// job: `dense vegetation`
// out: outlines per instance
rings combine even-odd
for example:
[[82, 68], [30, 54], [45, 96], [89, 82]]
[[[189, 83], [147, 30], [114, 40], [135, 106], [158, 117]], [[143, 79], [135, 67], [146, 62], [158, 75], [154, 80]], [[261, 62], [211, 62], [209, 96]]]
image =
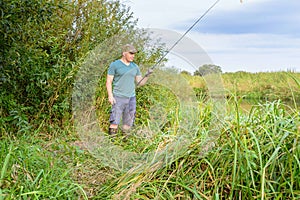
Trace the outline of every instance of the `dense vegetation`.
[[[1, 33], [0, 38], [1, 46], [0, 53], [1, 93], [0, 91], [1, 118], [0, 123], [2, 132], [23, 132], [31, 126], [36, 128], [40, 123], [44, 123], [63, 126], [63, 122], [70, 119], [72, 89], [76, 73], [84, 60], [91, 51], [102, 42], [116, 35], [121, 35], [131, 39], [127, 42], [134, 41], [141, 50], [149, 40], [143, 31], [135, 29], [136, 22], [129, 10], [117, 1], [59, 1], [36, 0], [32, 1], [11, 1], [5, 0], [0, 2], [1, 16]], [[137, 62], [142, 62], [150, 65], [159, 57], [161, 48], [147, 48], [137, 57]], [[118, 58], [107, 54], [106, 59], [111, 60]]]
[[[0, 86], [0, 199], [247, 199], [300, 199], [300, 118], [299, 114], [300, 84], [300, 74], [290, 72], [258, 73], [236, 72], [221, 74], [227, 99], [222, 99], [222, 106], [228, 112], [221, 113], [219, 118], [214, 107], [218, 100], [210, 99], [205, 77], [172, 73], [159, 69], [153, 75], [149, 84], [137, 90], [138, 101], [137, 126], [141, 130], [133, 130], [133, 136], [125, 140], [119, 136], [113, 144], [127, 151], [140, 153], [159, 152], [178, 137], [190, 135], [190, 144], [181, 139], [175, 149], [169, 148], [163, 162], [154, 162], [150, 165], [145, 165], [139, 170], [118, 170], [102, 160], [101, 156], [84, 141], [74, 126], [72, 98], [86, 98], [90, 95], [71, 94], [78, 89], [78, 81], [88, 81], [94, 78], [94, 71], [80, 71], [87, 62], [89, 67], [105, 65], [118, 57], [117, 50], [111, 51], [108, 44], [121, 35], [133, 42], [142, 51], [137, 54], [136, 61], [150, 67], [164, 53], [164, 46], [158, 43], [154, 44], [145, 32], [135, 28], [136, 22], [130, 10], [116, 1], [40, 1], [36, 0], [14, 1], [2, 0], [0, 4], [1, 13]], [[94, 99], [84, 116], [89, 116], [91, 110], [96, 110], [96, 119], [106, 132], [109, 107], [105, 90], [105, 76], [96, 76], [97, 86]], [[260, 100], [245, 112], [240, 109], [241, 99], [257, 99]], [[190, 107], [182, 107], [190, 101], [197, 103]], [[105, 44], [110, 54], [106, 53], [99, 44]], [[184, 98], [192, 93], [196, 98]], [[78, 72], [88, 75], [77, 77]], [[293, 101], [288, 106], [285, 100]], [[170, 156], [179, 149], [178, 153]], [[194, 90], [189, 91], [188, 86]], [[95, 143], [100, 146], [105, 144]]]

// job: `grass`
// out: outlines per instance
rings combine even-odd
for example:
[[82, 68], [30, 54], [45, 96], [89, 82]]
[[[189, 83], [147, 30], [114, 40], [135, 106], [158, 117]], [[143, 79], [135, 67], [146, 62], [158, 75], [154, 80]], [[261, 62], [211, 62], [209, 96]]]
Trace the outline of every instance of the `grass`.
[[[191, 118], [196, 118], [198, 122], [192, 142], [175, 157], [164, 165], [157, 163], [140, 171], [118, 171], [105, 165], [89, 151], [70, 125], [61, 130], [57, 127], [52, 127], [51, 132], [46, 132], [42, 127], [35, 132], [27, 132], [17, 135], [3, 134], [0, 143], [0, 199], [300, 199], [300, 121], [299, 110], [296, 106], [287, 111], [285, 104], [281, 100], [269, 101], [253, 105], [247, 113], [240, 109], [241, 100], [235, 95], [226, 106], [230, 108], [221, 120], [217, 130], [210, 130], [213, 121], [211, 118], [214, 114], [210, 104], [202, 102], [199, 106], [199, 113], [189, 113], [175, 112], [171, 106], [179, 106], [173, 99], [168, 99], [168, 106], [164, 107], [164, 111], [173, 115], [166, 115], [166, 124], [160, 126], [162, 133], [153, 138], [154, 143], [146, 138], [138, 138], [125, 142], [120, 141], [118, 145], [122, 145], [131, 151], [146, 151], [158, 149], [165, 137], [170, 137], [179, 130], [184, 132], [179, 125], [182, 118], [190, 114]], [[163, 88], [163, 96], [157, 98], [153, 92], [151, 98], [144, 97], [149, 104], [163, 101], [170, 93]], [[145, 107], [141, 112], [146, 112], [149, 107]], [[153, 91], [159, 93], [157, 88], [153, 88]], [[215, 136], [210, 139], [211, 135]]]
[[[203, 145], [196, 143], [182, 156], [169, 165], [157, 171], [151, 172], [146, 171], [138, 174], [127, 174], [118, 187], [111, 188], [108, 186], [105, 190], [114, 190], [117, 195], [108, 196], [113, 199], [118, 197], [125, 198], [128, 196], [133, 199], [152, 199], [156, 197], [159, 199], [209, 199], [213, 198], [226, 199], [274, 199], [278, 198], [289, 199], [296, 199], [300, 197], [299, 175], [300, 171], [299, 158], [300, 154], [299, 141], [299, 134], [293, 121], [295, 120], [299, 122], [299, 116], [295, 115], [284, 115], [280, 103], [275, 102], [270, 104], [262, 105], [257, 107], [247, 116], [241, 116], [239, 121], [235, 117], [227, 121], [224, 130], [217, 143], [216, 148], [213, 148], [204, 158], [200, 153]], [[239, 122], [239, 129], [236, 127]]]
[[[247, 115], [238, 109], [232, 110], [224, 119], [220, 137], [215, 142], [214, 147], [208, 147], [202, 142], [200, 137], [196, 138], [184, 152], [174, 160], [163, 167], [147, 168], [140, 172], [119, 172], [101, 165], [98, 160], [87, 151], [74, 143], [78, 138], [70, 133], [45, 139], [43, 135], [33, 135], [27, 134], [13, 138], [2, 138], [1, 143], [1, 195], [3, 199], [43, 199], [47, 198], [62, 199], [167, 199], [294, 199], [300, 198], [300, 147], [299, 143], [300, 127], [299, 111], [286, 112], [283, 105], [280, 101], [276, 101], [253, 106], [252, 110]], [[235, 112], [241, 112], [238, 116]]]
[[[44, 199], [48, 198], [61, 199], [72, 199], [76, 196], [80, 196], [86, 199], [86, 194], [82, 186], [73, 180], [72, 175], [76, 161], [77, 160], [81, 159], [83, 152], [77, 152], [70, 146], [66, 146], [67, 143], [60, 139], [56, 139], [49, 141], [43, 141], [39, 137], [32, 135], [24, 135], [17, 138], [6, 138], [1, 140], [1, 159], [5, 162], [1, 162], [2, 166], [1, 175], [1, 185], [0, 199]], [[74, 160], [70, 160], [75, 157], [77, 158]]]

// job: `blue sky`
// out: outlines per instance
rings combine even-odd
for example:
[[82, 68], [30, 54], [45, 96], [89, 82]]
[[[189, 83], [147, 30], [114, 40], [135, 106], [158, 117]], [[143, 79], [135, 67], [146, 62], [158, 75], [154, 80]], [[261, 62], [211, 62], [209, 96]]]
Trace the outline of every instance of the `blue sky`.
[[[285, 1], [279, 0], [243, 0], [242, 4], [240, 0], [220, 0], [218, 4], [197, 24], [187, 36], [198, 44], [208, 55], [214, 64], [221, 66], [222, 70], [225, 72], [246, 71], [251, 72], [293, 70], [300, 72], [300, 0], [294, 0]], [[156, 28], [175, 31], [182, 34], [216, 1], [214, 0], [187, 0], [183, 1], [161, 0], [126, 0], [122, 2], [130, 7], [135, 17], [139, 19], [138, 25], [143, 28]]]

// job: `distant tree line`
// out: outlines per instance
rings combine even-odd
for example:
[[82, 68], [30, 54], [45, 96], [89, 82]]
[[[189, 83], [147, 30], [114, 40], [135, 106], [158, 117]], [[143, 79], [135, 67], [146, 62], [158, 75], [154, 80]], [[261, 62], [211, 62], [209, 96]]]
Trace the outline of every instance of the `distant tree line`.
[[203, 76], [214, 73], [222, 73], [221, 67], [216, 65], [210, 64], [205, 64], [201, 66], [194, 72], [194, 76]]

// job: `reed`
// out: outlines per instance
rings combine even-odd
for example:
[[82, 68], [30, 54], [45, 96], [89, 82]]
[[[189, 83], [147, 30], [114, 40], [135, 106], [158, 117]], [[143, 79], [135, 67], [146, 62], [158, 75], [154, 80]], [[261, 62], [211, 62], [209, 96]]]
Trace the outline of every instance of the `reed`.
[[[294, 113], [285, 112], [284, 107], [280, 101], [261, 104], [253, 107], [250, 113], [246, 115], [237, 109], [232, 113], [230, 113], [224, 121], [223, 129], [215, 147], [208, 151], [203, 156], [202, 152], [205, 146], [198, 140], [180, 157], [165, 167], [154, 171], [150, 170], [139, 173], [129, 173], [124, 175], [121, 179], [117, 179], [118, 183], [118, 187], [105, 186], [99, 193], [99, 197], [119, 198], [124, 199], [228, 199], [296, 199], [300, 197], [300, 181], [299, 176], [300, 170], [299, 159], [300, 155], [299, 140], [299, 131], [296, 124], [300, 122], [296, 109]], [[238, 115], [234, 112], [240, 112]]]
[[[219, 129], [211, 130], [212, 117], [214, 114], [210, 103], [203, 101], [199, 103], [199, 113], [183, 113], [178, 108], [178, 102], [172, 98], [166, 98], [171, 95], [167, 89], [154, 86], [143, 89], [147, 94], [152, 91], [152, 97], [142, 96], [151, 105], [168, 102], [164, 109], [166, 122], [160, 134], [150, 139], [144, 138], [137, 138], [126, 142], [120, 141], [115, 143], [131, 151], [155, 151], [166, 138], [176, 134], [179, 130], [183, 131], [179, 125], [184, 116], [189, 116], [199, 122], [195, 129], [187, 128], [196, 132], [192, 141], [183, 151], [164, 165], [155, 164], [150, 167], [146, 167], [141, 171], [133, 171], [121, 172], [104, 165], [86, 149], [74, 131], [71, 125], [64, 130], [54, 126], [48, 133], [43, 129], [38, 129], [35, 133], [30, 132], [12, 137], [6, 134], [0, 141], [0, 158], [1, 162], [0, 193], [2, 199], [146, 199], [300, 199], [300, 193], [300, 122], [299, 109], [295, 107], [288, 110], [282, 100], [267, 101], [253, 105], [248, 112], [241, 111], [241, 102], [239, 97], [232, 94], [232, 99], [223, 106], [229, 107], [228, 111], [220, 121]], [[140, 112], [147, 113], [149, 107], [140, 107]], [[299, 88], [299, 79], [295, 78], [294, 82]], [[140, 122], [147, 126], [146, 118]], [[210, 140], [204, 140], [209, 136], [215, 136]], [[155, 95], [163, 94], [160, 98]]]

